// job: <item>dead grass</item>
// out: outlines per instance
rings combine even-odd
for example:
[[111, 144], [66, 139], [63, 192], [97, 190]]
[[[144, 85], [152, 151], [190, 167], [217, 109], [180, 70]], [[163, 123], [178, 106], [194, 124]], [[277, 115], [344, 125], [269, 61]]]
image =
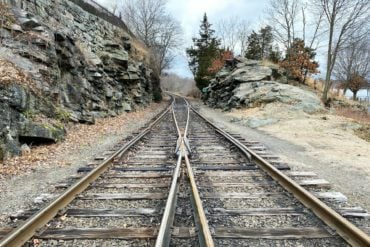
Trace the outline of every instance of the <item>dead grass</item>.
[[150, 57], [148, 49], [143, 42], [136, 38], [134, 39], [132, 39], [132, 44], [134, 52], [131, 53], [132, 57], [137, 60], [142, 61], [143, 61], [147, 64], [151, 63], [149, 59]]
[[342, 107], [336, 109], [336, 114], [353, 120], [358, 123], [362, 125], [361, 127], [355, 130], [354, 131], [355, 134], [362, 139], [367, 141], [370, 142], [370, 114], [365, 111], [360, 110], [351, 108], [352, 107]]
[[370, 124], [367, 124], [356, 130], [355, 129], [355, 134], [359, 137], [367, 141], [368, 142], [370, 142]]
[[336, 108], [335, 111], [337, 115], [352, 119], [353, 120], [361, 124], [370, 124], [370, 114], [364, 111], [351, 108], [352, 107], [343, 107], [339, 108]]
[[272, 68], [276, 67], [279, 67], [279, 65], [275, 63], [274, 63], [271, 61], [267, 59], [262, 59], [264, 60], [261, 60], [260, 64], [263, 66], [270, 67], [274, 67]]

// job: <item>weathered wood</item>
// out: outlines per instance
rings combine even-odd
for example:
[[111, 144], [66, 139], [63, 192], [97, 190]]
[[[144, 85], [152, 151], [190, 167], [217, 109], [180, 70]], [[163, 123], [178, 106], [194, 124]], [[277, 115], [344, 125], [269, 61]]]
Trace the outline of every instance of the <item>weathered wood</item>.
[[142, 178], [146, 179], [153, 178], [171, 178], [172, 176], [172, 174], [168, 173], [167, 174], [163, 172], [143, 172], [142, 173], [128, 174], [130, 173], [120, 174], [109, 173], [104, 175], [104, 178], [136, 178], [140, 179]]
[[157, 228], [70, 228], [68, 229], [48, 229], [41, 234], [36, 236], [36, 238], [43, 239], [69, 240], [76, 239], [121, 239], [125, 240], [134, 239], [151, 239], [156, 237], [157, 233]]
[[0, 230], [0, 240], [11, 231], [14, 229], [10, 227], [1, 227]]
[[106, 193], [94, 193], [92, 194], [81, 195], [76, 198], [83, 200], [135, 200], [156, 199], [165, 199], [167, 198], [167, 194], [163, 193], [110, 193], [112, 194]]
[[[226, 160], [225, 163], [222, 165], [193, 165], [194, 168], [198, 170], [208, 171], [219, 170], [227, 171], [238, 170], [260, 170], [260, 168], [253, 164], [233, 165], [226, 165], [229, 164]], [[288, 165], [279, 163], [279, 164], [274, 165], [277, 169], [282, 170], [289, 170], [290, 168]], [[212, 164], [213, 163], [206, 162], [208, 164]], [[217, 162], [217, 164], [220, 164], [220, 162]], [[204, 164], [205, 162], [201, 162]]]
[[141, 155], [136, 155], [132, 158], [136, 160], [137, 159], [141, 160], [152, 159], [159, 159], [164, 160], [168, 159], [168, 155], [154, 154], [139, 154]]
[[[127, 173], [123, 174], [119, 173], [115, 174], [116, 173], [110, 173], [104, 174], [104, 178], [109, 178], [107, 179], [114, 178], [139, 178], [137, 179], [144, 178], [144, 179], [151, 178], [167, 178], [172, 177], [172, 174], [168, 173], [167, 174], [163, 172], [142, 172], [140, 173], [135, 173], [131, 174]], [[84, 174], [77, 174], [69, 177], [69, 178], [74, 179], [79, 179], [84, 176], [86, 175]]]
[[223, 165], [201, 165], [193, 166], [194, 169], [205, 171], [213, 171], [220, 170], [224, 171], [237, 170], [256, 170], [260, 169], [256, 166], [254, 165], [244, 165], [240, 166], [230, 165], [226, 166], [225, 164]]
[[273, 240], [282, 239], [299, 239], [322, 238], [332, 238], [333, 236], [324, 229], [315, 227], [297, 227], [291, 228], [287, 227], [271, 228], [257, 228], [253, 229], [249, 228], [234, 228], [216, 227], [214, 235], [215, 238], [222, 238], [245, 239], [275, 239]]
[[[158, 229], [156, 228], [74, 228], [72, 229], [49, 229], [40, 234], [35, 236], [36, 238], [43, 239], [65, 240], [80, 239], [120, 239], [124, 240], [137, 239], [151, 239], [156, 238]], [[198, 236], [194, 227], [174, 227], [172, 231], [172, 237], [177, 238], [192, 238]]]
[[[257, 186], [262, 187], [277, 186], [276, 182], [272, 181], [257, 181], [255, 182], [238, 182], [234, 183], [222, 182], [214, 182], [200, 183], [199, 186], [204, 187], [244, 187], [242, 186], [248, 187], [252, 187]], [[312, 187], [312, 186], [324, 188], [329, 188], [331, 187], [330, 183], [323, 179], [314, 179], [312, 180], [305, 180], [297, 181], [298, 184], [302, 186], [308, 186]]]
[[[214, 192], [212, 193], [205, 192], [201, 193], [201, 198], [207, 198], [214, 199], [221, 198], [228, 199], [226, 198], [233, 199], [248, 199], [269, 198], [274, 198], [285, 197], [288, 195], [285, 193], [255, 193], [233, 192]], [[311, 193], [320, 199], [323, 199], [334, 200], [344, 202], [348, 199], [341, 193], [339, 192], [313, 192]]]
[[256, 216], [277, 215], [301, 215], [303, 214], [303, 210], [299, 210], [295, 208], [234, 208], [230, 209], [220, 208], [214, 208], [212, 213], [210, 213], [210, 216], [216, 217], [222, 215], [235, 215]]
[[287, 195], [283, 193], [251, 193], [231, 192], [220, 192], [206, 193], [202, 192], [204, 193], [200, 193], [202, 198], [216, 199], [220, 198], [227, 199], [249, 199], [268, 198], [277, 198], [282, 197]]
[[172, 166], [177, 162], [175, 160], [174, 163], [167, 162], [161, 161], [149, 160], [145, 161], [141, 160], [137, 161], [135, 160], [131, 160], [129, 161], [119, 162], [123, 165], [143, 166], [148, 165], [161, 165], [165, 167]]
[[356, 207], [352, 208], [340, 208], [337, 210], [343, 217], [350, 218], [369, 218], [370, 216], [368, 212], [364, 209], [359, 207]]
[[123, 217], [144, 216], [154, 216], [159, 214], [161, 212], [157, 209], [153, 208], [138, 208], [116, 209], [75, 209], [71, 208], [73, 209], [69, 209], [65, 212], [68, 216], [79, 217]]
[[[63, 214], [67, 214], [68, 216], [79, 217], [114, 217], [127, 216], [125, 217], [132, 216], [152, 216], [157, 215], [161, 212], [157, 209], [151, 208], [137, 208], [115, 209], [83, 209], [71, 208], [63, 211]], [[40, 210], [38, 209], [31, 209], [23, 212], [14, 214], [10, 216], [10, 220], [23, 220], [27, 219]]]
[[[91, 185], [90, 184], [90, 188], [114, 188], [118, 189], [127, 188], [166, 188], [170, 186], [170, 184], [168, 183], [144, 183], [146, 184], [138, 183], [123, 184], [111, 183], [95, 183]], [[65, 183], [62, 183], [55, 185], [55, 188], [67, 188], [72, 184]]]
[[[168, 167], [164, 167], [163, 166], [159, 167], [114, 167], [110, 170], [125, 172], [126, 171], [168, 171], [172, 169], [173, 168]], [[89, 172], [94, 168], [89, 167], [80, 167], [77, 172], [82, 173], [82, 172], [87, 173], [85, 172]]]
[[[248, 170], [246, 171], [236, 171], [238, 172], [232, 171], [198, 171], [197, 170], [196, 175], [204, 177], [255, 177], [269, 177], [268, 175], [263, 172], [259, 171], [252, 170]], [[318, 175], [312, 172], [306, 172], [288, 171], [283, 172], [288, 176], [293, 177], [315, 177]]]
[[339, 202], [345, 202], [347, 201], [347, 197], [340, 192], [312, 192], [312, 194], [316, 196], [316, 197], [320, 199], [333, 200]]

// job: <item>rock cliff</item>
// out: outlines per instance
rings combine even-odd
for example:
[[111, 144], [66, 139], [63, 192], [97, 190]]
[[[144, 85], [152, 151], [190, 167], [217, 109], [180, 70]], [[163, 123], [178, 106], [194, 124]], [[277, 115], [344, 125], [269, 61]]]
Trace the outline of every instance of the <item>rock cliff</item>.
[[54, 142], [62, 139], [65, 133], [64, 123], [70, 121], [93, 124], [96, 117], [114, 116], [119, 113], [131, 111], [140, 105], [146, 105], [153, 100], [153, 90], [159, 90], [159, 81], [148, 67], [149, 59], [146, 48], [135, 38], [122, 21], [92, 1], [84, 0], [40, 0], [36, 1], [26, 0], [9, 0], [7, 5], [2, 7], [7, 16], [0, 27], [0, 158], [20, 153], [20, 144], [25, 143]]
[[307, 113], [313, 113], [323, 109], [319, 99], [317, 95], [313, 93], [295, 86], [286, 84], [286, 80], [282, 73], [277, 65], [265, 65], [260, 61], [249, 60], [241, 57], [237, 57], [233, 61], [229, 61], [223, 69], [217, 73], [216, 78], [212, 79], [208, 87], [204, 88], [202, 98], [206, 104], [212, 107], [228, 110], [232, 108], [251, 107], [262, 106], [274, 102], [293, 105], [295, 110], [301, 110]]

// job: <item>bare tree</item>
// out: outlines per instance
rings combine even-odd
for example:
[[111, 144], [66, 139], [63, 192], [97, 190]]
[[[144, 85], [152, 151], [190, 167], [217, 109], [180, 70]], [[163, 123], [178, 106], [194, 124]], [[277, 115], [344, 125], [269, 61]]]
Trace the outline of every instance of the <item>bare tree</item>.
[[[161, 85], [162, 89], [167, 91], [179, 93], [186, 96], [196, 96], [192, 95], [190, 94], [194, 94], [194, 92], [199, 92], [199, 89], [197, 89], [194, 79], [189, 78], [185, 78], [173, 73], [165, 73], [161, 78]], [[199, 94], [200, 93], [195, 93], [196, 95]]]
[[155, 68], [160, 75], [163, 70], [169, 67], [174, 55], [174, 51], [180, 46], [182, 33], [180, 24], [170, 15], [166, 12], [166, 6], [167, 0], [123, 0], [121, 8], [122, 16], [129, 28], [152, 50], [156, 65]]
[[241, 56], [245, 51], [246, 42], [249, 32], [250, 34], [250, 22], [246, 20], [240, 19], [237, 17], [228, 18], [220, 19], [215, 25], [217, 36], [220, 38], [222, 47], [224, 50], [228, 49], [234, 53], [234, 54], [238, 54], [240, 52]]
[[[245, 21], [241, 21], [238, 25], [238, 29], [237, 36], [239, 41], [240, 47], [240, 55], [244, 55], [246, 51], [247, 43], [247, 38], [250, 33], [251, 33], [251, 29], [250, 27], [251, 25], [249, 21], [243, 20]], [[235, 52], [234, 54], [236, 54]]]
[[180, 46], [181, 37], [182, 33], [181, 31], [180, 24], [169, 15], [162, 20], [164, 21], [160, 23], [159, 28], [160, 32], [157, 34], [156, 41], [152, 46], [153, 54], [155, 57], [156, 64], [157, 66], [156, 70], [158, 70], [160, 75], [162, 71], [170, 67], [176, 55], [174, 51]]
[[273, 28], [273, 32], [275, 40], [280, 43], [283, 44], [287, 51], [289, 50], [296, 38], [303, 40], [306, 46], [311, 49], [316, 49], [318, 45], [318, 39], [320, 35], [319, 31], [323, 18], [323, 11], [321, 11], [314, 17], [309, 10], [308, 14], [306, 10], [308, 7], [308, 1], [304, 0], [271, 0], [267, 11], [268, 17], [270, 24]]
[[333, 70], [333, 74], [337, 80], [341, 81], [342, 86], [344, 91], [343, 94], [345, 94], [347, 89], [348, 89], [353, 75], [358, 75], [364, 78], [370, 78], [370, 42], [369, 37], [360, 41], [352, 40], [345, 48], [339, 51], [335, 65]]
[[326, 27], [328, 36], [328, 43], [326, 65], [326, 74], [322, 99], [324, 103], [328, 103], [328, 92], [332, 85], [331, 77], [338, 54], [347, 42], [352, 39], [361, 40], [369, 31], [368, 24], [370, 9], [369, 10], [370, 2], [367, 0], [313, 0], [313, 3], [319, 11], [324, 13], [324, 19], [326, 23]]
[[301, 2], [298, 0], [270, 0], [268, 10], [267, 8], [267, 13], [270, 23], [273, 28], [275, 40], [281, 43], [285, 46], [286, 50], [289, 50], [293, 42], [296, 37], [296, 31], [299, 18], [300, 6]]

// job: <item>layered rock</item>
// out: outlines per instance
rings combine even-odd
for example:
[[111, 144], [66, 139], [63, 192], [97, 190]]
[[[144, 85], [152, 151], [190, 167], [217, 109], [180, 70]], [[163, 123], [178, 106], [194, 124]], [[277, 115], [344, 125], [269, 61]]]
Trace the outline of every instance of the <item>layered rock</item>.
[[[122, 112], [134, 110], [138, 105], [145, 105], [152, 101], [153, 88], [159, 88], [158, 82], [148, 67], [148, 57], [146, 49], [131, 33], [120, 19], [115, 17], [101, 9], [96, 5], [90, 5], [89, 1], [77, 1], [67, 0], [51, 1], [47, 0], [29, 1], [10, 0], [11, 6], [8, 11], [13, 15], [5, 26], [0, 27], [0, 39], [2, 43], [0, 50], [0, 64], [12, 65], [16, 71], [24, 77], [22, 81], [18, 76], [7, 75], [0, 79], [0, 157], [19, 153], [21, 142], [27, 142], [34, 143], [46, 141], [56, 141], [62, 138], [65, 132], [63, 126], [64, 122], [72, 121], [84, 123], [94, 123], [96, 117], [114, 116]], [[3, 69], [4, 74], [9, 69]]]
[[245, 59], [237, 56], [233, 61], [228, 63], [221, 71], [217, 73], [216, 78], [212, 79], [208, 87], [204, 88], [202, 97], [205, 103], [213, 107], [228, 110], [232, 108], [249, 107], [254, 107], [268, 104], [274, 102], [278, 102], [293, 105], [295, 109], [304, 111], [308, 113], [312, 113], [322, 110], [320, 101], [316, 94], [292, 85], [284, 84], [286, 80], [278, 66], [274, 65], [263, 65], [262, 62]]

